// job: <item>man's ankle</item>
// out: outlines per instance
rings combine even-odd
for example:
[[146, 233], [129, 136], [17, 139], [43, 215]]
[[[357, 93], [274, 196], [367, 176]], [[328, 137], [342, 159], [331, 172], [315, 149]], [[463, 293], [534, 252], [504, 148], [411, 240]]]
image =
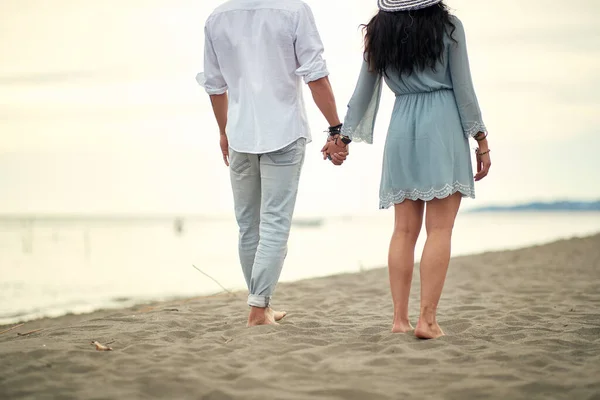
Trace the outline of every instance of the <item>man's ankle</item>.
[[267, 314], [266, 313], [267, 308], [260, 307], [250, 306], [250, 318], [258, 318], [263, 317]]

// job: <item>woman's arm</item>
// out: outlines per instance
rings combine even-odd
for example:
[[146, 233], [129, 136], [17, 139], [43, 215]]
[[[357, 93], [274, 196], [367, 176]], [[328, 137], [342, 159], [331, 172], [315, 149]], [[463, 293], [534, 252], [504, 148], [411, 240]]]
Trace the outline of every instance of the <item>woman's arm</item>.
[[465, 31], [461, 21], [457, 18], [453, 16], [453, 22], [456, 28], [453, 34], [454, 41], [451, 42], [449, 53], [449, 66], [453, 85], [453, 89], [461, 120], [464, 133], [467, 138], [486, 133], [487, 131], [482, 119], [481, 112], [473, 85], [468, 56]]
[[370, 71], [367, 61], [363, 61], [363, 63], [357, 84], [353, 95], [348, 105], [348, 109], [342, 130], [342, 134], [349, 137], [354, 141], [362, 141], [373, 144], [373, 132], [379, 105], [381, 95], [382, 77], [377, 73]]

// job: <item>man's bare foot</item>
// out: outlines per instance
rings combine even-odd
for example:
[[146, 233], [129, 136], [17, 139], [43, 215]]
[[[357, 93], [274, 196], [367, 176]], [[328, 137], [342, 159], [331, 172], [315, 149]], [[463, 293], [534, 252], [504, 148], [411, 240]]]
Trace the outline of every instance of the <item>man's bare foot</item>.
[[392, 330], [392, 333], [406, 333], [410, 331], [414, 330], [414, 327], [410, 324], [411, 323], [407, 321], [405, 322], [394, 322]]
[[274, 318], [275, 321], [279, 321], [283, 319], [287, 314], [287, 312], [285, 311], [276, 311], [269, 308], [273, 314]]
[[269, 308], [265, 308], [251, 307], [250, 316], [249, 314], [247, 326], [251, 327], [263, 325], [278, 325], [275, 319], [275, 316], [273, 310]]
[[440, 326], [436, 322], [432, 324], [428, 324], [424, 322], [420, 319], [415, 330], [415, 336], [420, 339], [435, 339], [441, 337], [445, 335]]

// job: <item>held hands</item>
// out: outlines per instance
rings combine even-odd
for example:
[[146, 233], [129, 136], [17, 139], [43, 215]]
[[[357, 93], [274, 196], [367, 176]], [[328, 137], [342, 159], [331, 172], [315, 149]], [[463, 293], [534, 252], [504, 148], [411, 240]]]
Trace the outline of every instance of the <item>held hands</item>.
[[338, 134], [334, 136], [329, 136], [325, 145], [321, 151], [323, 155], [323, 160], [329, 159], [333, 164], [337, 166], [341, 166], [346, 159], [349, 154], [349, 146], [341, 141]]
[[[340, 140], [337, 140], [339, 135], [334, 136], [330, 136], [321, 151], [323, 155], [323, 160], [329, 159], [335, 166], [341, 166], [349, 154], [349, 146], [345, 144]], [[229, 146], [226, 134], [220, 134], [220, 146], [224, 164], [229, 167]]]

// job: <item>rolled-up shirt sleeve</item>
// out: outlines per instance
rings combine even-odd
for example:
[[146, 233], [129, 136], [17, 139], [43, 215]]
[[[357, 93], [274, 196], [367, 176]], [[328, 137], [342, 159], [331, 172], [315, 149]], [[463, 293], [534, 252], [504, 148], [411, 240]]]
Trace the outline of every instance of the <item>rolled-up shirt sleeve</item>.
[[196, 78], [199, 84], [205, 88], [206, 92], [210, 95], [218, 95], [223, 94], [229, 89], [223, 75], [219, 63], [209, 32], [208, 27], [206, 27], [205, 32], [204, 68], [204, 73], [200, 73]]
[[314, 17], [312, 11], [308, 5], [304, 4], [297, 14], [297, 26], [295, 31], [294, 42], [296, 56], [299, 67], [295, 72], [297, 76], [302, 76], [306, 84], [328, 76], [329, 74], [325, 61], [323, 58], [324, 47], [317, 29]]

